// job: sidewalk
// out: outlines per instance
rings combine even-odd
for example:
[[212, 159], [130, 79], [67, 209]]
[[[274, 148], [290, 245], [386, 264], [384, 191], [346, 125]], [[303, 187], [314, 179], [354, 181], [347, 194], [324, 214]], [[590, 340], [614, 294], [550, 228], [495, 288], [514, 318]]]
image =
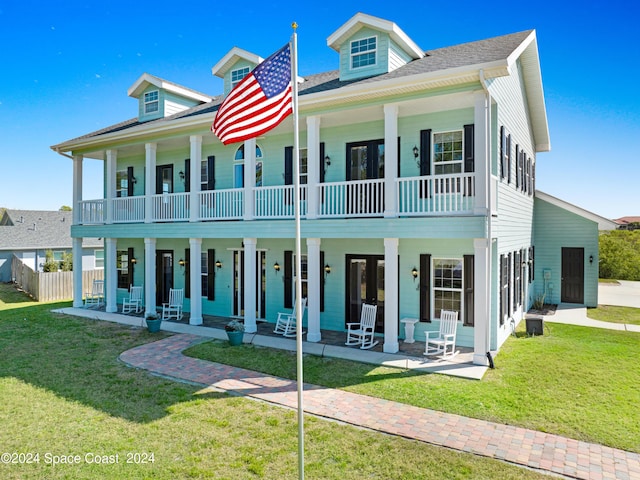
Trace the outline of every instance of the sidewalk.
[[[527, 467], [579, 479], [640, 479], [640, 455], [599, 445], [579, 441], [537, 431], [458, 416], [343, 391], [305, 384], [304, 389], [305, 413], [336, 420], [381, 432], [505, 461]], [[182, 350], [207, 339], [200, 336], [188, 334], [178, 334], [171, 337], [126, 351], [120, 355], [120, 360], [132, 367], [145, 369], [158, 375], [223, 390], [234, 395], [245, 396], [288, 408], [297, 409], [297, 389], [295, 381], [184, 356]]]

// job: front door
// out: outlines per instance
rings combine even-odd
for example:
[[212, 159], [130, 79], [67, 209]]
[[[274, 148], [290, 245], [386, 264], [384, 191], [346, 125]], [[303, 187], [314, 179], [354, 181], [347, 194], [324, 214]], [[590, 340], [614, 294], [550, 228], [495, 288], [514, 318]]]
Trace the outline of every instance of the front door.
[[173, 250], [156, 250], [156, 305], [162, 306], [161, 305], [169, 301], [169, 292], [173, 285], [174, 272], [173, 269]]
[[580, 304], [584, 303], [584, 248], [562, 248], [562, 260], [561, 303], [576, 303]]
[[347, 186], [347, 214], [381, 214], [384, 210], [384, 187], [382, 183], [369, 183], [363, 181], [384, 178], [385, 147], [384, 140], [375, 140], [367, 142], [347, 143], [347, 166], [346, 177], [347, 181], [360, 183]]
[[[244, 271], [244, 250], [233, 250], [233, 280], [234, 285], [232, 315], [238, 317], [244, 317], [245, 280]], [[256, 254], [257, 269], [255, 282], [248, 283], [245, 288], [251, 288], [251, 283], [254, 283], [256, 291], [256, 320], [262, 320], [266, 319], [266, 310], [265, 306], [266, 296], [266, 252], [258, 250]]]
[[384, 255], [346, 255], [346, 284], [347, 298], [345, 323], [354, 322], [359, 322], [363, 302], [377, 305], [376, 328], [376, 333], [384, 333]]

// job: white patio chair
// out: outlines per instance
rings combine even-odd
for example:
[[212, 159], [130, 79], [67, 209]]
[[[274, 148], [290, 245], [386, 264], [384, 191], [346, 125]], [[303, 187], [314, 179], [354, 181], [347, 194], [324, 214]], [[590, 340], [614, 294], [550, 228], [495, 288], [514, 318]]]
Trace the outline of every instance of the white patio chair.
[[442, 358], [452, 357], [455, 353], [455, 343], [458, 319], [458, 311], [451, 311], [441, 310], [440, 326], [439, 331], [429, 331], [425, 332], [426, 338], [426, 342], [424, 355], [429, 355], [442, 354]]
[[175, 289], [171, 288], [169, 295], [169, 302], [162, 305], [162, 320], [168, 320], [172, 318], [178, 320], [182, 319], [183, 314], [182, 313], [184, 294], [184, 289]]
[[[291, 313], [283, 312], [279, 312], [278, 315], [274, 332], [275, 333], [281, 334], [286, 337], [292, 337], [296, 335], [297, 316], [296, 315], [296, 302]], [[306, 307], [307, 298], [301, 298], [301, 317], [303, 319]]]
[[360, 322], [353, 322], [347, 323], [347, 340], [345, 345], [361, 345], [359, 349], [369, 349], [376, 345], [379, 341], [374, 341], [375, 326], [377, 313], [377, 305], [362, 304]]
[[91, 292], [87, 292], [85, 296], [84, 307], [90, 307], [96, 306], [98, 307], [104, 303], [104, 280], [94, 280], [92, 284], [92, 288]]
[[122, 313], [128, 313], [133, 312], [138, 313], [142, 310], [142, 306], [143, 286], [130, 286], [129, 298], [123, 300]]

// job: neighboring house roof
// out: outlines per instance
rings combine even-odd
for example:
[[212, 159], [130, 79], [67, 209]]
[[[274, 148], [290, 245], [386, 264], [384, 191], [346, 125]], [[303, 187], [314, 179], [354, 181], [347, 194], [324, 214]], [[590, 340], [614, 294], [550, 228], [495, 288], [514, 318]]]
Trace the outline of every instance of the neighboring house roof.
[[622, 225], [627, 225], [631, 223], [640, 223], [640, 216], [626, 216], [614, 220], [617, 224]]
[[[482, 81], [480, 70], [486, 79], [508, 75], [515, 62], [520, 59], [523, 69], [523, 81], [527, 90], [527, 97], [536, 143], [536, 151], [546, 151], [550, 149], [549, 135], [535, 31], [531, 30], [434, 50], [426, 51], [423, 58], [417, 59], [391, 72], [363, 79], [340, 81], [338, 70], [306, 76], [299, 88], [300, 108], [303, 112], [305, 107], [314, 108], [320, 105], [330, 105], [366, 99], [387, 97], [395, 93], [399, 94], [431, 88]], [[134, 118], [50, 147], [57, 152], [67, 152], [94, 146], [101, 148], [112, 140], [158, 132], [171, 128], [174, 124], [182, 126], [204, 121], [211, 122], [224, 96], [219, 95], [210, 102], [182, 111], [167, 117], [141, 122]], [[103, 159], [101, 152], [95, 158]]]
[[[0, 221], [0, 250], [61, 249], [72, 249], [72, 240], [70, 232], [72, 223], [72, 211], [39, 211], [6, 209]], [[99, 248], [103, 246], [103, 242], [95, 238], [83, 238], [83, 247], [89, 248], [94, 247]]]
[[138, 98], [149, 85], [168, 91], [180, 96], [199, 102], [206, 103], [212, 101], [212, 97], [194, 90], [144, 72], [128, 90], [128, 95], [131, 97]]
[[618, 226], [614, 221], [598, 215], [592, 212], [588, 211], [556, 197], [554, 197], [539, 190], [536, 190], [535, 197], [571, 212], [589, 220], [596, 222], [598, 225], [598, 230], [615, 230]]

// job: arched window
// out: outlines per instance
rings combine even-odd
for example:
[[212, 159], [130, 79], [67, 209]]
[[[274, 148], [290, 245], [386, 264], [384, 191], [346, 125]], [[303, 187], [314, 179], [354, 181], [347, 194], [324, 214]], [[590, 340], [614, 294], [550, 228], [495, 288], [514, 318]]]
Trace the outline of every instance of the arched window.
[[[234, 158], [234, 188], [244, 188], [244, 143], [237, 148]], [[256, 144], [256, 173], [255, 186], [262, 186], [262, 161], [258, 160], [262, 158], [262, 151], [259, 145]]]

